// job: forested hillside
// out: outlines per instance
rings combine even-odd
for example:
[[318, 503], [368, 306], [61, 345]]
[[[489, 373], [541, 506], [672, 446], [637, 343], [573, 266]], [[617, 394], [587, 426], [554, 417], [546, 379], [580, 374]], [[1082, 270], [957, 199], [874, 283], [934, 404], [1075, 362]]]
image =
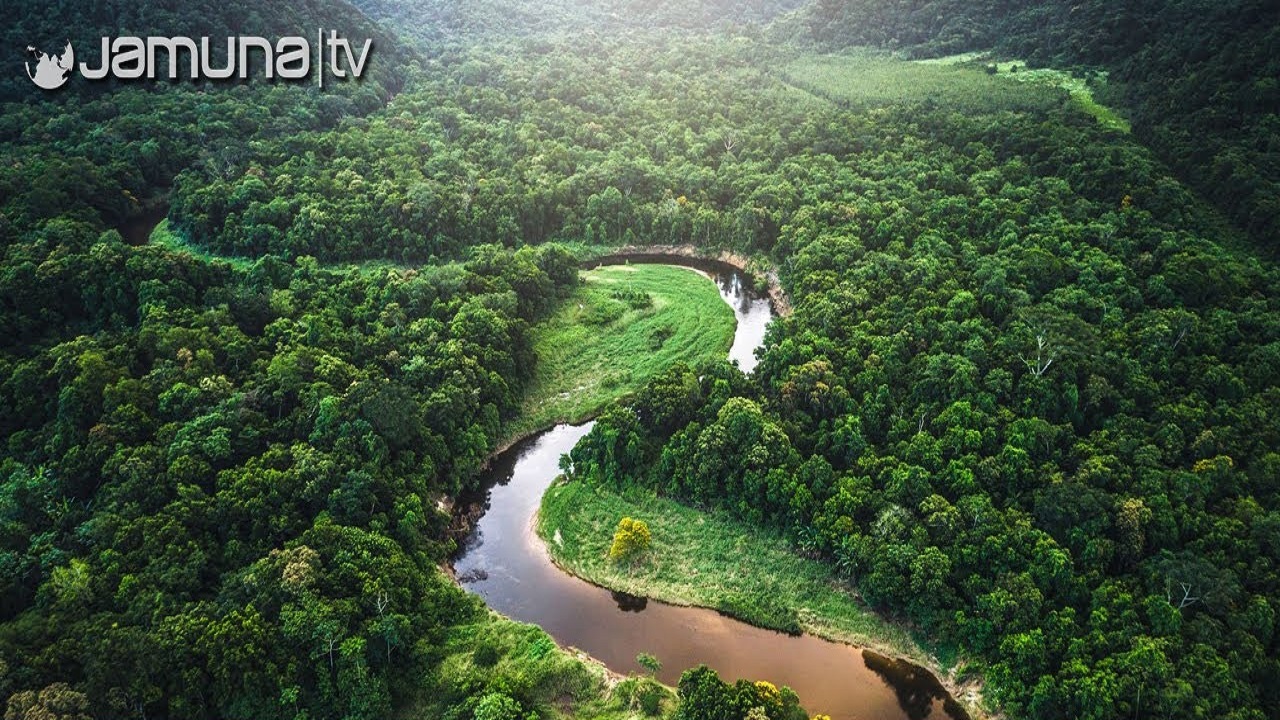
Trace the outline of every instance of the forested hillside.
[[900, 50], [912, 57], [933, 57], [977, 50], [1025, 60], [1031, 65], [1109, 71], [1110, 94], [1131, 116], [1136, 136], [1273, 253], [1280, 242], [1280, 71], [1280, 5], [1266, 0], [1148, 0], [1121, 2], [1059, 0], [1031, 3], [996, 0], [972, 2], [897, 0], [817, 0], [804, 21], [808, 35], [827, 47], [870, 45]]
[[[758, 390], [732, 398], [679, 369], [600, 421], [572, 456], [577, 475], [622, 488], [637, 482], [701, 506], [726, 507], [752, 523], [770, 523], [789, 532], [799, 548], [828, 557], [874, 606], [898, 614], [988, 662], [989, 693], [1014, 717], [1268, 717], [1276, 712], [1276, 574], [1280, 377], [1275, 266], [1225, 249], [1195, 231], [1197, 206], [1142, 148], [1064, 107], [983, 108], [979, 98], [958, 112], [903, 96], [893, 109], [827, 116], [822, 157], [795, 160], [798, 210], [783, 225], [776, 245], [796, 314], [776, 325], [757, 372]], [[862, 97], [853, 78], [848, 98]]]
[[795, 303], [795, 315], [775, 325], [752, 391], [731, 397], [689, 369], [678, 369], [603, 418], [572, 454], [575, 475], [620, 488], [639, 483], [699, 506], [727, 508], [747, 521], [785, 528], [798, 548], [827, 557], [871, 602], [986, 661], [990, 695], [1013, 717], [1117, 718], [1137, 716], [1264, 718], [1277, 712], [1276, 556], [1280, 548], [1276, 444], [1280, 439], [1280, 329], [1275, 266], [1232, 254], [1131, 200], [1168, 182], [1139, 148], [1063, 115], [931, 111], [918, 107], [839, 118], [832, 153], [803, 186], [803, 206], [782, 229], [778, 250]]
[[[7, 699], [6, 717], [265, 717], [284, 716], [383, 717], [424, 683], [446, 629], [484, 616], [483, 610], [435, 567], [450, 549], [436, 502], [466, 487], [515, 408], [531, 364], [527, 327], [576, 284], [576, 260], [554, 247], [514, 252], [490, 246], [466, 253], [469, 262], [422, 269], [332, 269], [308, 259], [229, 264], [176, 249], [126, 245], [113, 227], [147, 209], [183, 167], [225, 167], [253, 141], [298, 136], [378, 111], [399, 86], [409, 50], [386, 43], [367, 80], [319, 94], [309, 87], [281, 85], [70, 90], [54, 102], [38, 102], [23, 79], [22, 103], [5, 104], [1, 136], [0, 405], [0, 695]], [[295, 24], [369, 28], [350, 8], [336, 3], [292, 6], [265, 23], [246, 6], [225, 2], [215, 16], [184, 5], [162, 12], [97, 3], [62, 9], [91, 12], [83, 32], [138, 23], [137, 32], [269, 32]], [[25, 20], [65, 18], [29, 12]]]
[[470, 45], [479, 40], [501, 40], [513, 37], [580, 37], [582, 33], [610, 33], [658, 29], [678, 31], [739, 28], [751, 25], [763, 25], [779, 15], [803, 6], [806, 0], [699, 0], [679, 2], [675, 0], [587, 2], [580, 0], [538, 0], [534, 3], [515, 0], [423, 0], [417, 3], [398, 0], [354, 0], [355, 4], [371, 17], [396, 27], [429, 51]]
[[820, 142], [820, 120], [805, 113], [821, 101], [785, 86], [753, 65], [753, 47], [712, 37], [695, 47], [651, 33], [641, 40], [600, 42], [584, 53], [578, 41], [471, 50], [461, 62], [438, 66], [410, 92], [402, 94], [378, 119], [329, 132], [256, 145], [234, 165], [193, 168], [176, 182], [173, 201], [174, 224], [195, 241], [228, 255], [307, 254], [330, 259], [384, 257], [409, 260], [452, 257], [476, 242], [532, 243], [556, 238], [589, 243], [694, 242], [710, 247], [770, 248], [787, 214], [796, 210], [797, 191], [789, 176], [802, 168], [779, 172], [789, 158]]

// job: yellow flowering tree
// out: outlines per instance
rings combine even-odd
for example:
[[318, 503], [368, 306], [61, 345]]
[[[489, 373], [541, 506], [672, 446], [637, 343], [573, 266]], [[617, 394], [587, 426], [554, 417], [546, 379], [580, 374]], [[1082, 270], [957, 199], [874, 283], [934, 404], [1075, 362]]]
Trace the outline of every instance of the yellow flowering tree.
[[616, 562], [631, 559], [645, 551], [651, 543], [651, 535], [648, 525], [642, 520], [625, 517], [618, 524], [609, 553], [609, 557]]

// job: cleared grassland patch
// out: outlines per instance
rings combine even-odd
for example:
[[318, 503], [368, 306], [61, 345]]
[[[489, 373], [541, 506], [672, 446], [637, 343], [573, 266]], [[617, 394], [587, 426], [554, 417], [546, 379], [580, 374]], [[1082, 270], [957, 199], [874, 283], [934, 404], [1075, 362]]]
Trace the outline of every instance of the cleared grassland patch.
[[932, 104], [967, 113], [987, 113], [997, 111], [1031, 111], [1056, 105], [1061, 99], [1060, 89], [1045, 85], [1021, 85], [1007, 82], [976, 67], [961, 64], [912, 62], [870, 51], [851, 51], [839, 54], [802, 56], [785, 65], [780, 72], [786, 82], [842, 106], [863, 110], [914, 103]]
[[603, 267], [583, 273], [584, 284], [549, 318], [534, 329], [534, 346], [538, 359], [533, 380], [525, 396], [520, 418], [514, 423], [512, 435], [562, 421], [580, 421], [598, 412], [607, 404], [639, 389], [652, 377], [680, 360], [692, 364], [726, 357], [737, 324], [732, 311], [721, 298], [712, 280], [688, 268], [664, 265], [638, 264]]
[[[985, 72], [985, 68], [990, 65], [996, 69], [995, 76], [1002, 80], [1065, 90], [1083, 111], [1095, 117], [1103, 126], [1126, 133], [1131, 132], [1131, 123], [1114, 110], [1100, 103], [1094, 97], [1093, 89], [1086, 80], [1066, 71], [1047, 68], [1028, 69], [1025, 61], [1015, 59], [994, 61], [985, 53], [972, 52], [957, 55], [914, 61], [921, 65], [964, 67]], [[1105, 74], [1098, 75], [1105, 79]]]

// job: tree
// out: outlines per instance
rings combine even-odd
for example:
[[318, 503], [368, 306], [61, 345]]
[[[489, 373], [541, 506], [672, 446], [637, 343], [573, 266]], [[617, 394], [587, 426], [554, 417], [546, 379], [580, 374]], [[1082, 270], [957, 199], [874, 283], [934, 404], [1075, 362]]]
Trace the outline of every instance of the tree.
[[610, 559], [616, 562], [620, 562], [633, 559], [647, 550], [651, 542], [651, 533], [646, 521], [625, 517], [618, 523], [609, 552]]
[[25, 691], [14, 694], [9, 700], [5, 715], [5, 720], [91, 720], [89, 700], [84, 694], [73, 689], [67, 683], [54, 683], [37, 692], [33, 691]]
[[681, 703], [676, 717], [680, 720], [736, 720], [733, 694], [729, 686], [724, 683], [716, 672], [704, 665], [686, 671], [682, 674], [678, 684], [678, 693]]

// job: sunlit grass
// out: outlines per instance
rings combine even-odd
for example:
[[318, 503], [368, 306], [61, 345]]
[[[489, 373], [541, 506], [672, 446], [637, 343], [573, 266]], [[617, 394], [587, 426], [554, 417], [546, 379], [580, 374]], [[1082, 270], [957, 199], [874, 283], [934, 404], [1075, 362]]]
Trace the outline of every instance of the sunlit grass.
[[[186, 255], [206, 263], [226, 263], [239, 270], [249, 270], [256, 262], [255, 258], [223, 255], [211, 252], [189, 241], [171, 227], [167, 217], [158, 223], [149, 237], [148, 243], [172, 253]], [[342, 271], [355, 269], [364, 272], [372, 272], [386, 268], [401, 270], [412, 267], [403, 263], [380, 259], [355, 262], [329, 263], [321, 263], [320, 267], [330, 270]]]
[[1059, 88], [1066, 91], [1084, 111], [1096, 118], [1103, 126], [1127, 133], [1132, 129], [1130, 123], [1113, 109], [1098, 103], [1088, 82], [1065, 71], [1046, 68], [1028, 69], [1025, 61], [1015, 60], [989, 61], [986, 53], [970, 52], [950, 56], [915, 61], [916, 64], [942, 66], [968, 66], [975, 72], [985, 72], [988, 63], [996, 68], [996, 77], [1028, 84]]
[[914, 103], [932, 104], [965, 112], [988, 112], [1000, 110], [1032, 110], [1051, 106], [1057, 102], [1055, 94], [1036, 87], [1011, 84], [973, 67], [947, 63], [925, 63], [905, 61], [886, 54], [869, 51], [852, 51], [835, 55], [811, 55], [798, 58], [783, 67], [780, 74], [789, 83], [833, 102], [855, 109], [866, 109]]
[[[710, 279], [688, 268], [663, 265], [639, 264], [605, 267], [583, 273], [584, 283], [551, 317], [534, 328], [534, 346], [538, 357], [534, 378], [523, 403], [521, 416], [512, 429], [512, 435], [562, 421], [578, 421], [593, 415], [610, 402], [642, 387], [650, 378], [680, 360], [694, 364], [707, 359], [725, 358], [732, 341], [736, 319]], [[648, 298], [649, 306], [636, 306], [614, 294]]]
[[998, 63], [999, 77], [1015, 80], [1019, 82], [1036, 83], [1059, 87], [1067, 91], [1082, 109], [1097, 119], [1103, 126], [1127, 133], [1131, 132], [1131, 124], [1114, 110], [1096, 101], [1092, 90], [1087, 82], [1064, 71], [1049, 69], [1038, 69], [1032, 70], [1020, 69], [1016, 72], [1010, 72], [1013, 67], [1025, 68], [1024, 64], [1010, 61]]
[[[715, 608], [756, 625], [787, 631], [800, 630], [826, 638], [878, 649], [928, 665], [951, 664], [955, 658], [951, 649], [940, 649], [932, 659], [904, 628], [883, 620], [835, 578], [829, 564], [797, 555], [779, 533], [715, 512], [709, 514], [636, 488], [628, 496], [580, 481], [553, 484], [544, 496], [536, 528], [555, 560], [572, 573], [608, 588], [678, 604]], [[624, 516], [644, 520], [652, 532], [652, 544], [641, 560], [631, 564], [615, 564], [607, 556], [616, 522]]]

